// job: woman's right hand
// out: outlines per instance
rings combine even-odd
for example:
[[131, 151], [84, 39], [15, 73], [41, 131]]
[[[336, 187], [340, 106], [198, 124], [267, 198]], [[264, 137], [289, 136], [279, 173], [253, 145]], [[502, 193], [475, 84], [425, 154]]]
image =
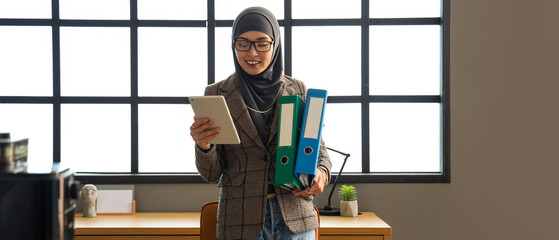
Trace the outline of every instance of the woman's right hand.
[[209, 120], [208, 118], [197, 119], [194, 115], [194, 122], [190, 128], [190, 134], [192, 138], [201, 149], [208, 150], [212, 146], [208, 142], [213, 139], [219, 135], [220, 131], [219, 127], [213, 128], [210, 127], [214, 124], [213, 120]]

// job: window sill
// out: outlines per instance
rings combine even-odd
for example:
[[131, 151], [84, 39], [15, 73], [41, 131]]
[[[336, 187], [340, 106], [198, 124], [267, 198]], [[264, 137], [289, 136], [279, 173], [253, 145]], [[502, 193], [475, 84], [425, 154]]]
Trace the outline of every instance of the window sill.
[[[198, 173], [175, 173], [163, 174], [143, 173], [139, 174], [121, 173], [77, 173], [75, 178], [82, 183], [101, 184], [154, 184], [171, 183], [175, 184], [179, 183], [196, 184], [206, 182]], [[339, 178], [338, 183], [450, 183], [450, 177], [438, 173], [371, 173], [367, 174], [359, 173], [344, 173]], [[332, 183], [337, 175], [333, 173], [332, 178]]]

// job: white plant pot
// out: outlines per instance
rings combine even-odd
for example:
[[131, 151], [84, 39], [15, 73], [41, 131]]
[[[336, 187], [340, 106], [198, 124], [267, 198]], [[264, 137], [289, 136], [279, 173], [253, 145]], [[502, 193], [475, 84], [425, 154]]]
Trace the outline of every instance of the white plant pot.
[[358, 205], [357, 201], [340, 201], [340, 215], [344, 217], [354, 217], [358, 215]]

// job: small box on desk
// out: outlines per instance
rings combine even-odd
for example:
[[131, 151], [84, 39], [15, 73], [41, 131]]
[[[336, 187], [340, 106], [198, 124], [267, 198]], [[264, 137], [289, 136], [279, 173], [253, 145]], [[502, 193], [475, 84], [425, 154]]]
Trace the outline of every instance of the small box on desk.
[[97, 214], [135, 214], [134, 185], [97, 185], [98, 194], [97, 207]]

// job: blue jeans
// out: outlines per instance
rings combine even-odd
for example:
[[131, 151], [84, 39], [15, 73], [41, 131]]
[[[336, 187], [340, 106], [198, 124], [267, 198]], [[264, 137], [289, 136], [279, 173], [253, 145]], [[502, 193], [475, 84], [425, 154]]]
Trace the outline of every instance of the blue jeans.
[[290, 232], [288, 228], [285, 224], [282, 217], [280, 208], [278, 202], [277, 197], [274, 197], [267, 199], [266, 215], [265, 220], [264, 226], [259, 236], [253, 239], [254, 240], [294, 240], [315, 240], [315, 231], [314, 229], [304, 232], [297, 234]]

